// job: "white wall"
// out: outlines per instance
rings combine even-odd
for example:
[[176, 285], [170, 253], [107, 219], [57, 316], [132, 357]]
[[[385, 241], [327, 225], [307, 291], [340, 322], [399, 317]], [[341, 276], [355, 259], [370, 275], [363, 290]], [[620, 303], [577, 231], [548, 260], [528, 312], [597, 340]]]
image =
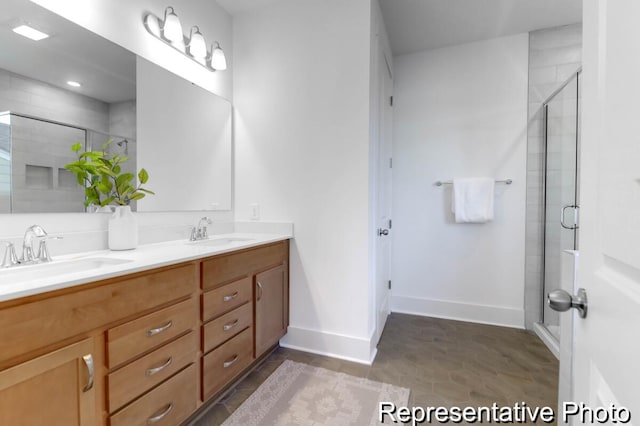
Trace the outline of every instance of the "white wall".
[[234, 17], [234, 78], [236, 179], [235, 183], [236, 219], [242, 220], [250, 218], [250, 203], [259, 203], [262, 220], [284, 220], [294, 222], [296, 236], [291, 248], [291, 328], [281, 344], [366, 362], [370, 360], [368, 237], [368, 219], [370, 0], [282, 0], [260, 9]]
[[[37, 3], [151, 61], [225, 98], [232, 98], [232, 72], [233, 68], [231, 26], [231, 18], [216, 2], [205, 0], [178, 0], [172, 3], [181, 20], [185, 33], [191, 25], [199, 25], [207, 40], [218, 40], [224, 49], [229, 65], [229, 70], [215, 73], [209, 72], [148, 34], [143, 25], [143, 17], [148, 11], [158, 15], [163, 14], [165, 5], [149, 0], [131, 0], [124, 2], [108, 0], [71, 0], [62, 2], [54, 0], [33, 0]], [[42, 225], [51, 234], [65, 235], [65, 240], [51, 241], [51, 255], [87, 250], [106, 249], [107, 214], [14, 214], [0, 216], [0, 238], [20, 241], [27, 226], [37, 223]], [[195, 225], [202, 212], [183, 213], [152, 213], [138, 214], [140, 224], [140, 243], [171, 239], [187, 238], [189, 225]], [[233, 220], [233, 212], [207, 212], [218, 221]], [[151, 181], [149, 187], [153, 189]]]
[[[394, 251], [392, 265], [392, 311], [523, 327], [526, 161], [528, 34], [518, 35], [395, 57], [394, 102], [393, 235]], [[455, 224], [450, 211], [451, 186], [435, 187], [434, 181], [473, 176], [492, 176], [499, 179], [512, 178], [513, 185], [496, 185], [495, 220], [488, 224]]]

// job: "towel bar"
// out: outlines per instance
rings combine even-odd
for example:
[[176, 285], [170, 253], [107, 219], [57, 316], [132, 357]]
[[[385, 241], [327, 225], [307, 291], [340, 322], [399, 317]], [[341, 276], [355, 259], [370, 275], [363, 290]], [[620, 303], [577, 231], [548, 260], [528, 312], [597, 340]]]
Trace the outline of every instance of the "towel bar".
[[[435, 184], [436, 186], [449, 185], [453, 183], [452, 181], [436, 181]], [[496, 180], [496, 183], [503, 183], [509, 185], [513, 183], [512, 179], [506, 179], [504, 180]]]

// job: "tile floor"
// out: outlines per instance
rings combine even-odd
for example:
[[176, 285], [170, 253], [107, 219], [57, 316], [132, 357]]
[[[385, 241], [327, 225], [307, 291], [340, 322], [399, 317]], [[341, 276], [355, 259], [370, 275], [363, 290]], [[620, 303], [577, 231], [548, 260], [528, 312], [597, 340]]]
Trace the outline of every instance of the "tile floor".
[[194, 425], [199, 426], [211, 426], [220, 424], [286, 359], [305, 363], [370, 379], [411, 388], [410, 406], [490, 406], [494, 401], [502, 406], [524, 401], [530, 406], [545, 406], [556, 407], [557, 396], [558, 362], [537, 337], [525, 331], [493, 326], [391, 313], [378, 347], [378, 354], [372, 366], [363, 365], [283, 348], [279, 348], [260, 366], [242, 381], [221, 401], [210, 408]]

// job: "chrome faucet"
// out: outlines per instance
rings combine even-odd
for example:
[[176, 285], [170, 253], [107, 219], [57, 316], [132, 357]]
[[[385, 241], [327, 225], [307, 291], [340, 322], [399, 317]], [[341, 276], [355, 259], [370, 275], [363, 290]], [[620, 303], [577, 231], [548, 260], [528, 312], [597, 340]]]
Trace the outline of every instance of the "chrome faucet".
[[[23, 245], [22, 256], [18, 263], [22, 264], [41, 263], [49, 262], [52, 260], [47, 248], [46, 241], [49, 239], [60, 239], [63, 237], [50, 237], [47, 233], [40, 225], [33, 225], [26, 229], [23, 241]], [[34, 244], [37, 240], [39, 242], [37, 255], [35, 249]]]
[[203, 240], [208, 238], [207, 224], [212, 224], [212, 220], [207, 217], [202, 217], [199, 221], [196, 227], [192, 227], [190, 241], [194, 241]]
[[16, 254], [15, 247], [13, 243], [9, 241], [0, 241], [6, 245], [4, 257], [1, 266], [3, 268], [8, 268], [17, 265], [19, 261]]

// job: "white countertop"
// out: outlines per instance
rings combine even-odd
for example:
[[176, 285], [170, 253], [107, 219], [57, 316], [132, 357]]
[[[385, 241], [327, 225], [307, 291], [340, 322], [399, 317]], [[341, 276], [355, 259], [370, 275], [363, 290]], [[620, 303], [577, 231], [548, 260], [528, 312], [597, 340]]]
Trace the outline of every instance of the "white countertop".
[[[240, 239], [216, 246], [207, 245], [203, 242], [192, 242], [180, 240], [139, 246], [136, 250], [118, 251], [104, 250], [59, 256], [53, 256], [53, 262], [44, 264], [17, 266], [0, 270], [0, 302], [70, 287], [105, 279], [216, 255], [293, 238], [291, 234], [240, 233], [211, 235], [207, 241], [229, 239]], [[83, 265], [84, 270], [73, 270], [76, 265]], [[93, 268], [93, 264], [100, 265]]]

